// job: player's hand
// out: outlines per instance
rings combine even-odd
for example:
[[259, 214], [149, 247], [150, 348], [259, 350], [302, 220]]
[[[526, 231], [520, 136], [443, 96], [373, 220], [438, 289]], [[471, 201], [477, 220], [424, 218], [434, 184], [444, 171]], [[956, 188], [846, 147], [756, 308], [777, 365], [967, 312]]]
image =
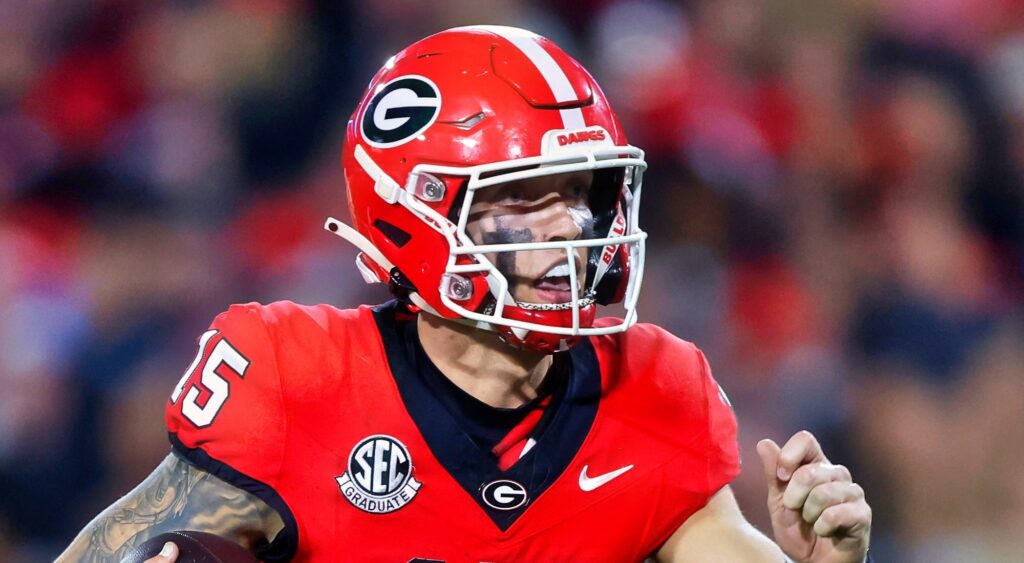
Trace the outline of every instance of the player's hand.
[[167, 542], [163, 547], [159, 554], [151, 558], [147, 559], [144, 563], [174, 563], [177, 559], [179, 552], [177, 546], [172, 542]]
[[865, 558], [869, 543], [872, 514], [861, 487], [852, 481], [850, 473], [844, 466], [831, 464], [825, 456], [816, 438], [808, 431], [801, 431], [790, 438], [782, 448], [770, 439], [761, 440], [757, 445], [768, 483], [768, 507], [771, 518], [775, 541], [789, 557], [799, 562], [830, 563], [861, 563]]

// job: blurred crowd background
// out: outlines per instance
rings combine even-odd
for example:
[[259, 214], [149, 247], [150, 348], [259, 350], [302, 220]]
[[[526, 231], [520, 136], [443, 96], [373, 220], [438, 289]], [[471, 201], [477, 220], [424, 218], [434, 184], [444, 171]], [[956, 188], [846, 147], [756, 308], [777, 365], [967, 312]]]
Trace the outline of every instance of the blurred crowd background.
[[339, 160], [344, 124], [371, 75], [391, 53], [428, 34], [459, 24], [503, 23], [546, 34], [590, 68], [611, 98], [633, 143], [649, 151], [642, 217], [651, 245], [640, 319], [661, 324], [705, 349], [740, 418], [744, 472], [735, 486], [746, 515], [767, 531], [762, 470], [753, 446], [760, 437], [783, 439], [802, 427], [819, 434], [833, 460], [850, 465], [875, 510], [873, 548], [879, 561], [970, 562], [1024, 561], [1024, 213], [1024, 3], [1017, 0], [553, 0], [355, 0], [0, 0], [0, 562], [50, 561], [91, 517], [149, 473], [169, 450], [162, 419], [163, 406], [210, 320], [232, 302], [287, 300], [347, 307], [386, 300], [383, 286], [364, 286], [353, 265], [354, 250], [320, 229], [326, 214], [346, 216]]

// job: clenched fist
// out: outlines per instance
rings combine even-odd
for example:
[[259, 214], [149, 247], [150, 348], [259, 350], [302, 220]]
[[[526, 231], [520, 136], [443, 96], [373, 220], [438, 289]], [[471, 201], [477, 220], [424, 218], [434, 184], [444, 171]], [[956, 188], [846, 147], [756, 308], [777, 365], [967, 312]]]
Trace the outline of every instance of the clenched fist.
[[845, 466], [831, 464], [824, 454], [816, 438], [808, 431], [800, 431], [781, 448], [769, 438], [756, 444], [768, 484], [768, 505], [775, 541], [789, 557], [800, 562], [827, 563], [860, 563], [864, 561], [869, 544], [872, 514], [861, 487], [853, 481], [850, 473]]

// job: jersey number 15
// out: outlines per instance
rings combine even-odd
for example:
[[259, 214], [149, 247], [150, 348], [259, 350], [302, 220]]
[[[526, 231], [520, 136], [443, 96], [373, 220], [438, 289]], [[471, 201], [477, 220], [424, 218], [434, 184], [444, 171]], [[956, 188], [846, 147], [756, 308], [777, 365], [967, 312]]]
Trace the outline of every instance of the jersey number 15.
[[[179, 381], [171, 395], [171, 403], [176, 404], [184, 391], [186, 393], [181, 405], [182, 413], [187, 419], [200, 428], [211, 424], [229, 397], [230, 393], [229, 377], [243, 378], [250, 364], [248, 360], [224, 338], [219, 338], [207, 356], [207, 350], [213, 337], [218, 334], [218, 330], [209, 330], [201, 336], [197, 355]], [[227, 367], [229, 372], [224, 372]]]

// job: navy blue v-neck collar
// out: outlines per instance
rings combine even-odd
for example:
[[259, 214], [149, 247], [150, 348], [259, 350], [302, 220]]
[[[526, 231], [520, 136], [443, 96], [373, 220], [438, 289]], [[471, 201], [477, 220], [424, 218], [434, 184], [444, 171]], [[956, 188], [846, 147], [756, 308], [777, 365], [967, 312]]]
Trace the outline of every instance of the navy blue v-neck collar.
[[403, 342], [407, 360], [415, 369], [415, 373], [424, 384], [431, 389], [434, 398], [444, 406], [467, 434], [472, 438], [479, 448], [492, 451], [507, 435], [546, 399], [550, 400], [544, 416], [535, 427], [534, 433], [538, 434], [547, 423], [551, 413], [557, 408], [557, 400], [564, 396], [562, 388], [568, 381], [569, 357], [558, 357], [545, 377], [536, 397], [527, 403], [516, 408], [497, 408], [486, 404], [466, 392], [445, 376], [432, 362], [419, 342], [416, 321], [399, 322], [399, 334]]
[[[411, 360], [394, 314], [402, 306], [391, 301], [374, 309], [374, 317], [381, 335], [391, 372], [407, 410], [436, 458], [502, 531], [506, 531], [565, 470], [584, 442], [596, 415], [601, 393], [600, 372], [595, 352], [589, 340], [585, 338], [569, 352], [571, 367], [568, 384], [559, 387], [552, 402], [557, 405], [538, 426], [536, 445], [507, 471], [500, 470], [492, 453], [479, 447], [463, 428], [452, 412], [439, 402], [416, 372], [417, 367]], [[510, 480], [522, 486], [528, 495], [525, 503], [511, 510], [496, 509], [484, 501], [482, 493], [485, 486], [499, 480]]]

